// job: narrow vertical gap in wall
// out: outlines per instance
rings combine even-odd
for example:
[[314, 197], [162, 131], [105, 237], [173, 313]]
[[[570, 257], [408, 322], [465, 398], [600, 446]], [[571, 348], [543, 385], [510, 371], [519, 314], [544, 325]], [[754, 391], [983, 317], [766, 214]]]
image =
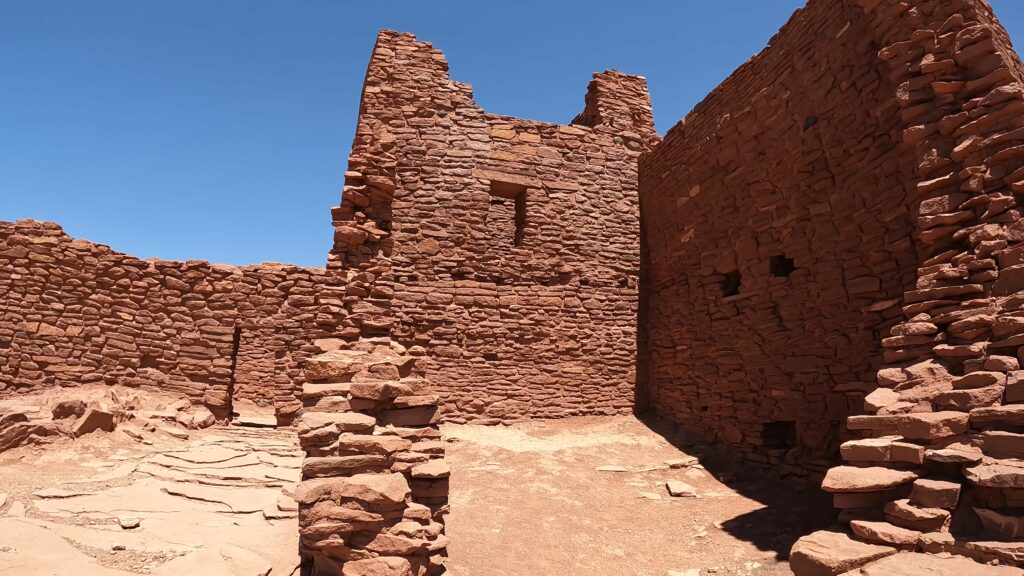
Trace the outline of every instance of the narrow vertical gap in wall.
[[515, 223], [514, 246], [518, 247], [522, 244], [525, 234], [525, 230], [527, 217], [526, 210], [526, 196], [525, 190], [515, 195]]
[[720, 285], [723, 297], [739, 295], [742, 282], [741, 274], [738, 270], [734, 270], [723, 275]]
[[235, 326], [234, 330], [230, 360], [230, 376], [228, 386], [228, 414], [230, 419], [235, 416], [234, 409], [234, 401], [236, 378], [236, 369], [241, 338], [241, 327]]

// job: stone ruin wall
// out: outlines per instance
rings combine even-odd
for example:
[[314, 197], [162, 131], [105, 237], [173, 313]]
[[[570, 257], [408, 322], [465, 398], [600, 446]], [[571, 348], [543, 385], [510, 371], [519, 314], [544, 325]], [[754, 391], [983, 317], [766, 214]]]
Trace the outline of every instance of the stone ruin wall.
[[71, 238], [56, 224], [25, 221], [0, 223], [0, 367], [0, 394], [12, 394], [35, 391], [41, 388], [99, 383], [146, 387], [183, 394], [195, 404], [206, 406], [220, 418], [227, 418], [233, 399], [276, 408], [280, 420], [289, 422], [299, 410], [303, 360], [316, 351], [310, 339], [333, 320], [319, 313], [326, 271], [274, 264], [240, 267], [210, 264], [202, 261], [178, 262], [140, 259], [114, 251], [106, 246]]
[[844, 416], [860, 411], [863, 394], [874, 388], [874, 374], [882, 360], [881, 339], [900, 318], [903, 291], [912, 288], [917, 260], [913, 235], [912, 182], [916, 165], [901, 137], [903, 125], [890, 78], [879, 65], [869, 23], [854, 2], [813, 1], [797, 12], [765, 49], [730, 76], [665, 136], [664, 142], [641, 160], [641, 200], [645, 233], [644, 331], [647, 338], [641, 363], [647, 371], [641, 390], [656, 413], [682, 424], [698, 437], [734, 445], [749, 460], [771, 465], [785, 473], [821, 472], [835, 461]]
[[273, 405], [282, 424], [291, 422], [301, 406], [302, 364], [311, 354], [349, 348], [362, 339], [382, 337], [426, 349], [425, 371], [440, 395], [446, 419], [503, 422], [532, 417], [625, 413], [633, 408], [639, 242], [636, 160], [656, 139], [645, 80], [615, 72], [598, 73], [589, 87], [584, 111], [568, 126], [487, 114], [474, 103], [470, 86], [450, 80], [442, 53], [410, 35], [383, 31], [368, 68], [341, 205], [332, 210], [336, 235], [324, 270], [273, 264], [239, 267], [190, 262], [144, 261], [64, 234], [56, 225], [26, 221], [0, 224], [0, 284], [6, 293], [0, 309], [0, 376], [4, 394], [38, 388], [96, 382], [148, 385], [181, 392], [226, 418], [232, 399]]
[[389, 333], [398, 343], [426, 348], [426, 374], [442, 398], [446, 419], [505, 422], [524, 418], [628, 412], [633, 407], [638, 264], [637, 157], [656, 140], [645, 80], [615, 72], [597, 73], [588, 90], [585, 109], [570, 126], [542, 123], [485, 113], [473, 100], [471, 87], [451, 80], [442, 52], [410, 35], [385, 31], [380, 34], [367, 73], [357, 131], [341, 206], [335, 210], [335, 247], [329, 267], [359, 269], [367, 282], [361, 312], [385, 319], [385, 325], [370, 325], [363, 334]]
[[[979, 0], [918, 1], [909, 4], [884, 0], [860, 0], [859, 7], [877, 37], [879, 65], [898, 88], [894, 92], [904, 124], [903, 139], [919, 166], [915, 177], [916, 239], [922, 256], [915, 286], [904, 294], [903, 318], [882, 341], [886, 366], [877, 372], [877, 389], [865, 398], [865, 415], [850, 416], [846, 425], [857, 438], [843, 444], [841, 454], [847, 465], [831, 469], [823, 482], [858, 540], [892, 548], [963, 554], [982, 561], [1024, 566], [1024, 464], [1024, 389], [1020, 364], [1024, 354], [1024, 230], [1018, 197], [1024, 190], [1024, 73], [1007, 35], [986, 3]], [[815, 557], [813, 541], [793, 550], [805, 560]]]
[[[641, 371], [651, 407], [697, 433], [733, 444], [755, 461], [783, 464], [785, 472], [816, 471], [836, 453], [838, 429], [845, 465], [830, 469], [823, 480], [847, 532], [822, 532], [803, 539], [792, 551], [791, 565], [798, 576], [847, 573], [898, 550], [962, 554], [984, 562], [1023, 565], [1024, 423], [1024, 347], [1024, 232], [1017, 195], [1024, 192], [1024, 92], [1020, 62], [987, 3], [980, 0], [811, 0], [759, 56], [737, 71], [641, 162], [641, 204], [645, 231]], [[778, 420], [795, 421], [793, 433], [776, 451]], [[893, 562], [932, 562], [906, 556]], [[821, 376], [803, 374], [809, 363]]]

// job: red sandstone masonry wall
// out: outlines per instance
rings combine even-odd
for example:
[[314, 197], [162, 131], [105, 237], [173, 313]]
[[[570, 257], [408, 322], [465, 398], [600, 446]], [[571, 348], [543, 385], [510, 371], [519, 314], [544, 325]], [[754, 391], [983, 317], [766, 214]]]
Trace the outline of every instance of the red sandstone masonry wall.
[[902, 123], [891, 83], [879, 65], [869, 25], [853, 2], [814, 0], [796, 13], [765, 50], [735, 72], [665, 136], [665, 141], [641, 160], [640, 191], [645, 233], [644, 335], [641, 388], [654, 410], [701, 436], [730, 443], [754, 461], [782, 465], [784, 473], [826, 469], [838, 451], [841, 424], [846, 414], [857, 411], [881, 361], [880, 338], [899, 317], [902, 292], [912, 287], [916, 263], [909, 182], [915, 177], [913, 155], [902, 142]]
[[[900, 105], [903, 141], [912, 147], [918, 167], [913, 181], [916, 204], [916, 235], [924, 256], [917, 271], [917, 283], [904, 295], [903, 319], [884, 340], [886, 366], [877, 373], [877, 388], [866, 398], [867, 415], [850, 416], [847, 426], [862, 439], [843, 444], [842, 455], [848, 465], [831, 470], [823, 483], [858, 539], [931, 552], [954, 552], [1005, 564], [1024, 565], [1024, 518], [1021, 514], [1024, 490], [1024, 372], [1019, 369], [1024, 356], [1024, 235], [1019, 195], [1024, 189], [1024, 87], [1021, 62], [987, 3], [980, 0], [860, 0], [858, 4], [879, 44], [878, 63], [897, 87], [893, 95]], [[913, 522], [926, 509], [929, 522]]]
[[410, 35], [385, 31], [380, 34], [367, 74], [359, 122], [342, 205], [335, 211], [336, 241], [333, 259], [371, 268], [374, 296], [366, 301], [366, 312], [383, 314], [390, 309], [392, 322], [361, 331], [388, 330], [397, 341], [427, 348], [427, 375], [443, 399], [447, 418], [500, 420], [628, 411], [633, 400], [638, 259], [637, 157], [656, 139], [644, 80], [610, 71], [595, 76], [587, 96], [587, 106], [574, 125], [558, 125], [487, 114], [474, 103], [470, 86], [450, 80], [442, 53]]
[[56, 386], [72, 386], [98, 382], [155, 388], [186, 394], [194, 403], [207, 405], [218, 417], [227, 417], [233, 386], [235, 399], [273, 407], [284, 422], [290, 420], [301, 406], [302, 361], [317, 349], [309, 342], [318, 332], [318, 309], [325, 271], [271, 263], [245, 267], [214, 265], [200, 261], [178, 262], [142, 260], [87, 241], [71, 239], [56, 224], [28, 221], [0, 224], [0, 395]]

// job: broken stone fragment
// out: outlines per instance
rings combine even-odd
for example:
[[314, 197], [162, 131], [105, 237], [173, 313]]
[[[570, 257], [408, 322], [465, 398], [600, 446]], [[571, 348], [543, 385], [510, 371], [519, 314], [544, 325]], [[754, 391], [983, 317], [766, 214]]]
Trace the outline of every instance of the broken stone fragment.
[[672, 459], [663, 462], [671, 469], [678, 469], [693, 466], [699, 464], [698, 458], [692, 456], [688, 456], [684, 458]]
[[693, 498], [697, 497], [697, 492], [694, 487], [684, 482], [676, 480], [671, 480], [666, 482], [666, 488], [670, 495], [674, 497], [682, 497]]
[[964, 473], [966, 478], [974, 485], [995, 488], [1003, 488], [1024, 489], [1024, 463], [1017, 461], [1002, 461], [989, 464], [984, 464], [966, 469]]
[[886, 462], [891, 460], [891, 446], [893, 442], [899, 440], [900, 436], [886, 436], [886, 437], [855, 440], [848, 441], [843, 443], [840, 448], [840, 453], [843, 460], [849, 462]]
[[972, 427], [977, 428], [994, 428], [1002, 426], [1011, 427], [1017, 427], [1024, 426], [1024, 404], [1008, 405], [976, 408], [970, 411], [970, 422]]
[[394, 453], [411, 449], [413, 445], [411, 441], [398, 436], [388, 435], [375, 435], [344, 433], [337, 438], [337, 447], [340, 452], [349, 452], [371, 454], [389, 455]]
[[963, 556], [939, 556], [914, 552], [910, 552], [887, 556], [862, 567], [843, 574], [841, 576], [1005, 576], [1021, 576], [1021, 569], [1009, 566], [994, 566], [980, 563]]
[[347, 475], [357, 470], [380, 469], [386, 468], [391, 463], [387, 456], [375, 454], [361, 454], [349, 456], [312, 457], [305, 457], [302, 466], [302, 474], [308, 478], [318, 478]]
[[85, 412], [87, 407], [84, 401], [75, 399], [77, 400], [63, 400], [54, 405], [52, 409], [52, 416], [55, 420], [82, 416]]
[[118, 523], [121, 528], [127, 530], [138, 528], [141, 524], [140, 519], [133, 517], [122, 516], [118, 518]]
[[91, 408], [86, 410], [82, 416], [76, 421], [72, 429], [72, 433], [76, 437], [98, 430], [110, 432], [115, 429], [114, 415], [110, 412], [98, 409]]
[[900, 394], [892, 389], [886, 388], [879, 388], [868, 394], [864, 399], [864, 405], [865, 409], [871, 412], [877, 412], [881, 409], [896, 403], [900, 400]]

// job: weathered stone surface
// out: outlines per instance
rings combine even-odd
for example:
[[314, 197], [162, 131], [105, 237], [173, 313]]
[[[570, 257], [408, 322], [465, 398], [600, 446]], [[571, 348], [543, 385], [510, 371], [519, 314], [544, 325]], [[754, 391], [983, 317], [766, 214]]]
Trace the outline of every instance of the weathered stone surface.
[[873, 543], [897, 547], [903, 549], [913, 549], [917, 544], [920, 532], [899, 527], [886, 522], [879, 522], [859, 520], [850, 521], [850, 527], [854, 534], [861, 540]]
[[1008, 461], [1004, 463], [985, 464], [965, 469], [964, 474], [968, 481], [978, 486], [998, 488], [1013, 488], [1020, 489], [1024, 488], [1024, 464], [1017, 461]]
[[61, 419], [82, 416], [85, 412], [87, 407], [84, 401], [80, 400], [63, 400], [54, 405], [52, 409], [52, 413], [53, 419]]
[[295, 500], [301, 504], [312, 504], [321, 500], [337, 502], [344, 497], [362, 501], [374, 506], [390, 509], [404, 504], [410, 493], [409, 484], [401, 474], [357, 474], [353, 476], [307, 480], [300, 483], [295, 491]]
[[933, 440], [965, 433], [970, 419], [966, 413], [951, 411], [908, 414], [898, 416], [896, 421], [898, 433], [905, 438], [915, 440]]
[[113, 413], [103, 410], [90, 408], [86, 410], [82, 416], [76, 421], [72, 428], [73, 435], [77, 437], [98, 430], [112, 432], [116, 427]]
[[376, 558], [347, 562], [344, 567], [342, 572], [342, 576], [413, 576], [412, 569], [410, 563], [407, 559], [398, 557], [381, 557]]
[[1021, 576], [1021, 569], [1005, 566], [991, 566], [979, 563], [963, 557], [956, 557], [942, 558], [928, 554], [914, 553], [899, 553], [871, 563], [866, 566], [846, 573], [841, 576], [1001, 576]]
[[1004, 426], [1020, 427], [1024, 426], [1024, 404], [1011, 405], [977, 408], [970, 411], [970, 418], [971, 426], [975, 428], [986, 428]]
[[959, 497], [961, 487], [959, 483], [938, 480], [924, 479], [918, 479], [914, 481], [912, 492], [909, 499], [913, 504], [927, 508], [955, 509]]
[[911, 504], [909, 500], [903, 499], [886, 503], [884, 508], [885, 516], [890, 523], [900, 527], [921, 532], [939, 532], [948, 529], [951, 516], [948, 511], [940, 508], [919, 507]]
[[879, 467], [868, 467], [864, 468], [847, 466], [838, 466], [829, 470], [822, 483], [822, 489], [828, 492], [836, 493], [841, 492], [873, 492], [887, 489], [914, 481], [918, 477], [914, 472], [900, 471]]
[[412, 478], [433, 479], [446, 478], [450, 476], [450, 467], [444, 459], [434, 459], [425, 463], [414, 466], [411, 470]]
[[835, 576], [865, 565], [873, 561], [897, 553], [895, 548], [858, 542], [842, 532], [818, 531], [799, 539], [790, 551], [790, 568], [795, 576]]

